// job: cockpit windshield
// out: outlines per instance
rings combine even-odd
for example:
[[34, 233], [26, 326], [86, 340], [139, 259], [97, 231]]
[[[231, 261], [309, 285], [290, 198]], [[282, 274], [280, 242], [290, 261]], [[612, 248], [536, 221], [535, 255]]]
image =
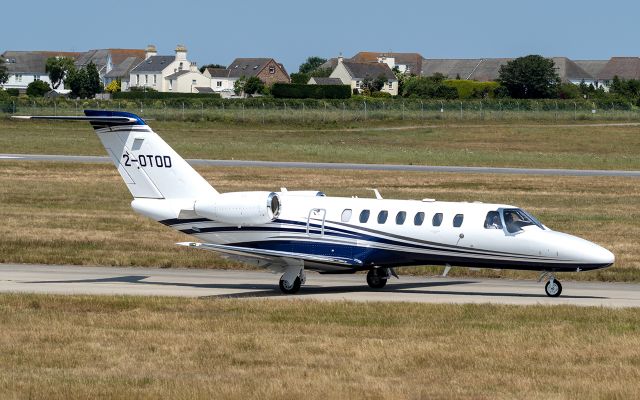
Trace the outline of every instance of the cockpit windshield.
[[507, 232], [512, 233], [516, 233], [523, 230], [524, 227], [529, 226], [536, 226], [541, 229], [545, 229], [543, 225], [536, 219], [525, 211], [521, 209], [503, 209], [502, 212], [504, 222]]

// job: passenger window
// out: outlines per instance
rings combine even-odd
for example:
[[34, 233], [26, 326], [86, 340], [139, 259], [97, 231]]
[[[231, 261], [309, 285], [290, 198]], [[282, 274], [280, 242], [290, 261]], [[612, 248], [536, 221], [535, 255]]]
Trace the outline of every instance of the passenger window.
[[370, 210], [362, 210], [360, 214], [359, 219], [360, 223], [366, 223], [368, 220], [370, 216]]
[[503, 229], [502, 225], [498, 211], [489, 211], [485, 219], [484, 228], [487, 229]]
[[352, 215], [352, 210], [350, 209], [346, 209], [342, 212], [341, 221], [344, 222], [349, 222], [350, 219]]
[[406, 213], [405, 211], [401, 211], [397, 213], [396, 218], [396, 224], [398, 225], [403, 225], [406, 219]]
[[432, 225], [435, 226], [440, 226], [443, 220], [443, 214], [441, 213], [436, 213], [433, 217], [432, 221]]
[[423, 224], [425, 217], [425, 213], [423, 212], [417, 212], [414, 218], [414, 225], [419, 226], [420, 226]]
[[456, 227], [461, 227], [464, 218], [463, 214], [456, 214], [453, 220], [453, 226]]
[[388, 211], [384, 210], [379, 212], [377, 220], [379, 224], [383, 224], [386, 222], [388, 215]]

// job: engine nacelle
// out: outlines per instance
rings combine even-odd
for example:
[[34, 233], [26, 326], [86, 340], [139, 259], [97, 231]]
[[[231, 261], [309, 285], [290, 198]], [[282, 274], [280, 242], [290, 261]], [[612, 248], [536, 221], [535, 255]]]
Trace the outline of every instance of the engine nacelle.
[[197, 215], [219, 222], [236, 225], [259, 225], [268, 223], [275, 220], [280, 213], [281, 203], [278, 194], [271, 192], [233, 192], [220, 194], [210, 199], [202, 200], [197, 200], [194, 205], [194, 210]]

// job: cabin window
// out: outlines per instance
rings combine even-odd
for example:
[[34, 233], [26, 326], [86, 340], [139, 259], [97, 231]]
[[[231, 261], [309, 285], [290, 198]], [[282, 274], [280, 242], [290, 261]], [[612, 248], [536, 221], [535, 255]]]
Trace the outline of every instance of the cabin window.
[[485, 219], [484, 228], [487, 229], [503, 229], [501, 220], [498, 211], [489, 211]]
[[432, 221], [432, 225], [438, 227], [436, 226], [440, 226], [443, 220], [443, 214], [441, 213], [437, 213], [433, 216]]
[[462, 214], [456, 214], [453, 220], [453, 226], [456, 227], [461, 227], [462, 223], [463, 223], [464, 215]]
[[396, 218], [396, 224], [398, 225], [403, 225], [406, 219], [406, 213], [405, 211], [401, 211], [397, 213]]
[[384, 210], [382, 211], [380, 211], [377, 218], [377, 222], [380, 224], [384, 224], [386, 221], [388, 217], [388, 211]]
[[370, 210], [362, 210], [360, 214], [359, 219], [360, 223], [366, 223], [368, 220], [370, 216]]
[[420, 226], [423, 224], [425, 217], [425, 213], [423, 212], [419, 212], [415, 214], [414, 221], [414, 225], [419, 226]]
[[341, 221], [344, 222], [349, 222], [349, 221], [351, 218], [352, 214], [352, 210], [350, 209], [345, 209], [342, 213], [341, 217]]
[[504, 222], [506, 228], [509, 233], [515, 233], [521, 231], [523, 227], [528, 226], [536, 226], [543, 230], [544, 228], [541, 223], [537, 221], [534, 217], [524, 211], [520, 209], [508, 209], [503, 211]]

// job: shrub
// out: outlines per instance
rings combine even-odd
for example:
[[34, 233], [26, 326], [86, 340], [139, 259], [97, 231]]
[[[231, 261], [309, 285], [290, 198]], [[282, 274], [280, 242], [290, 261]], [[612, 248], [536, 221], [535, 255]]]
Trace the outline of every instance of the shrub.
[[49, 84], [41, 80], [35, 80], [29, 84], [26, 90], [26, 94], [31, 97], [42, 97], [52, 89]]
[[497, 82], [481, 82], [470, 80], [445, 80], [444, 83], [446, 86], [456, 88], [459, 99], [482, 98], [495, 98], [495, 90], [501, 85]]
[[15, 88], [8, 88], [10, 89], [6, 89], [6, 92], [10, 95], [8, 96], [18, 97], [19, 95], [19, 89]]
[[149, 91], [145, 92], [141, 91], [132, 91], [128, 92], [116, 92], [111, 95], [114, 100], [132, 100], [155, 99], [161, 100], [166, 99], [216, 99], [221, 97], [218, 93], [185, 93], [165, 92]]
[[391, 98], [392, 96], [390, 93], [382, 91], [378, 91], [370, 94], [370, 97], [377, 98]]
[[301, 99], [305, 98], [322, 99], [346, 99], [351, 97], [351, 88], [347, 85], [317, 85], [295, 84], [291, 84], [275, 83], [272, 87], [272, 95], [276, 98], [294, 98]]

